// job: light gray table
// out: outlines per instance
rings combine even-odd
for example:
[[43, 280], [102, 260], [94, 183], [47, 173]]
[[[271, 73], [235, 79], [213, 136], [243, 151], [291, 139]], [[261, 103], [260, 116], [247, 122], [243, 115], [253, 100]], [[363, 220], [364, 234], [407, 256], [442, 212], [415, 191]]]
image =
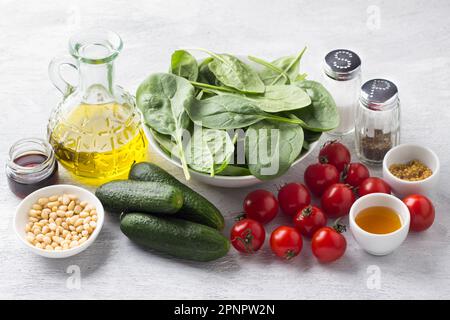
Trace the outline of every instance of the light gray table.
[[[156, 298], [274, 299], [379, 298], [450, 298], [450, 259], [448, 226], [450, 222], [449, 177], [450, 73], [450, 26], [449, 22], [450, 1], [272, 1], [264, 0], [242, 1], [124, 1], [25, 1], [1, 0], [0, 5], [0, 167], [4, 168], [8, 146], [21, 137], [43, 136], [50, 111], [61, 98], [47, 78], [47, 65], [53, 56], [66, 53], [68, 36], [80, 27], [102, 26], [117, 31], [123, 38], [125, 46], [117, 65], [117, 81], [132, 92], [148, 73], [167, 70], [170, 54], [175, 48], [197, 46], [234, 53], [247, 53], [270, 58], [298, 52], [305, 45], [309, 46], [301, 65], [312, 79], [320, 77], [320, 61], [328, 50], [339, 47], [354, 49], [363, 59], [363, 79], [386, 77], [398, 84], [402, 105], [402, 141], [422, 143], [438, 152], [442, 165], [440, 185], [432, 198], [436, 206], [436, 222], [428, 232], [410, 235], [402, 247], [388, 257], [373, 257], [363, 252], [347, 233], [348, 247], [345, 257], [333, 264], [324, 266], [317, 263], [311, 253], [308, 241], [300, 256], [288, 263], [273, 258], [267, 245], [254, 257], [242, 256], [232, 249], [226, 258], [205, 264], [175, 260], [140, 249], [118, 231], [117, 219], [108, 216], [98, 241], [80, 255], [65, 260], [50, 260], [36, 256], [21, 246], [13, 233], [12, 216], [19, 199], [10, 193], [2, 173], [0, 187], [0, 298], [70, 299], [75, 298]], [[227, 220], [226, 234], [232, 223], [232, 213], [240, 210], [243, 197], [251, 188], [242, 190], [224, 190], [192, 182], [191, 186], [206, 196], [222, 210]], [[301, 181], [306, 165], [314, 161], [317, 155], [316, 149], [304, 162], [282, 178], [261, 186], [273, 190], [282, 182]], [[182, 178], [180, 171], [153, 155], [153, 160]], [[267, 229], [288, 221], [281, 216]], [[343, 141], [353, 148], [351, 136]], [[79, 273], [81, 281], [78, 289], [76, 278]], [[73, 183], [65, 174], [62, 180]], [[373, 169], [372, 174], [379, 175], [379, 169]]]

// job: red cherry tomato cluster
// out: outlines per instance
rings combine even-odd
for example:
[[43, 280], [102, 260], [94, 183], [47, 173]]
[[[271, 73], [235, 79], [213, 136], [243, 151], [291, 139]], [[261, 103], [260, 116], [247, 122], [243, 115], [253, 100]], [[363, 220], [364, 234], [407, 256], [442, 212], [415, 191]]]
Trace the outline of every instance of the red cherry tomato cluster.
[[[308, 166], [304, 174], [304, 179], [306, 186], [300, 183], [292, 182], [281, 187], [276, 198], [273, 193], [266, 190], [260, 189], [250, 192], [244, 200], [243, 206], [245, 218], [235, 223], [231, 231], [231, 243], [240, 252], [251, 254], [259, 250], [264, 243], [266, 235], [264, 225], [273, 220], [280, 209], [287, 215], [293, 217], [293, 226], [279, 226], [270, 235], [270, 246], [275, 255], [284, 259], [290, 259], [298, 255], [304, 246], [302, 236], [311, 239], [311, 249], [313, 254], [320, 263], [329, 263], [338, 259], [344, 255], [347, 246], [346, 239], [342, 234], [345, 230], [345, 226], [338, 223], [340, 217], [347, 216], [357, 196], [362, 196], [372, 193], [391, 193], [391, 188], [384, 180], [376, 177], [371, 177], [368, 168], [360, 163], [351, 163], [351, 156], [349, 151], [342, 143], [335, 141], [330, 141], [323, 146], [319, 154], [319, 162]], [[412, 195], [403, 199], [411, 214], [410, 230], [417, 231], [424, 231], [433, 224], [435, 214], [433, 205], [429, 199], [420, 195]], [[320, 198], [320, 207], [312, 205], [310, 192]], [[337, 219], [334, 226], [327, 226], [327, 219]]]
[[321, 198], [321, 206], [323, 211], [328, 218], [338, 218], [347, 215], [357, 196], [363, 196], [370, 193], [391, 193], [390, 186], [382, 179], [375, 177], [371, 177], [368, 169], [363, 163], [351, 162], [351, 156], [348, 148], [341, 143], [336, 141], [328, 141], [322, 148], [319, 153], [318, 162], [307, 167], [304, 174], [304, 179], [306, 184], [313, 194]]
[[339, 225], [332, 227], [327, 227], [327, 218], [325, 214], [319, 207], [311, 205], [311, 195], [307, 187], [300, 183], [293, 182], [287, 184], [280, 188], [277, 199], [270, 191], [260, 189], [250, 192], [244, 200], [243, 206], [245, 218], [236, 222], [231, 231], [231, 243], [241, 253], [253, 254], [261, 248], [265, 240], [265, 230], [263, 225], [273, 220], [280, 208], [287, 215], [293, 218], [293, 226], [279, 226], [270, 235], [270, 247], [275, 255], [286, 260], [292, 259], [300, 253], [303, 247], [302, 235], [311, 239], [311, 246], [312, 252], [319, 262], [327, 263], [338, 259], [344, 254], [346, 247], [346, 241], [341, 232], [345, 230], [345, 226]]

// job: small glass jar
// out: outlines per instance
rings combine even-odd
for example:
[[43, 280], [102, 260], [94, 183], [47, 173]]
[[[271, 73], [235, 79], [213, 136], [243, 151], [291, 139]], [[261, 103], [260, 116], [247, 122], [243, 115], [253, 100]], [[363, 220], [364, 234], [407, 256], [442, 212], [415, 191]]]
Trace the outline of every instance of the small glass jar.
[[353, 132], [354, 128], [356, 108], [358, 101], [359, 90], [361, 86], [361, 61], [359, 56], [352, 51], [345, 49], [337, 49], [330, 52], [325, 56], [324, 63], [324, 72], [323, 83], [325, 87], [331, 94], [335, 100], [340, 119], [339, 127], [328, 133], [334, 135], [345, 135]]
[[355, 133], [356, 151], [361, 161], [370, 164], [378, 164], [382, 163], [385, 154], [393, 147], [400, 143], [400, 102], [396, 85], [390, 81], [383, 79], [374, 79], [366, 82], [361, 88], [359, 103], [359, 107], [357, 109], [355, 125]]
[[34, 191], [43, 187], [57, 183], [57, 177], [58, 165], [52, 148], [46, 141], [36, 138], [28, 138], [19, 140], [11, 146], [8, 160], [6, 164], [6, 174], [9, 187], [13, 193], [22, 198], [26, 196]]

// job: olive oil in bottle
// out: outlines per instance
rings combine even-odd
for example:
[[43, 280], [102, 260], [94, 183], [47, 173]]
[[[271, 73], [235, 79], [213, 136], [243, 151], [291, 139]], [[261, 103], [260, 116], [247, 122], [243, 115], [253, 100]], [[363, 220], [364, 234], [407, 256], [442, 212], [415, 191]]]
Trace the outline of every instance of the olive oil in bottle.
[[125, 178], [132, 164], [144, 159], [146, 155], [146, 147], [147, 143], [143, 131], [140, 126], [140, 122], [129, 115], [130, 110], [125, 106], [114, 103], [96, 105], [82, 104], [72, 110], [65, 120], [59, 122], [50, 135], [50, 142], [60, 163], [83, 182], [96, 185], [111, 180], [119, 178]]
[[[144, 160], [147, 155], [147, 142], [141, 126], [141, 115], [136, 106], [133, 96], [114, 83], [114, 61], [121, 51], [123, 44], [121, 39], [116, 33], [102, 29], [88, 29], [72, 36], [69, 42], [69, 51], [72, 58], [55, 58], [49, 65], [49, 76], [53, 83], [63, 94], [63, 99], [53, 111], [48, 124], [48, 138], [57, 159], [78, 180], [84, 183], [96, 185], [115, 179], [126, 177], [133, 163]], [[65, 81], [60, 72], [61, 66], [67, 64], [78, 70], [78, 82], [76, 86]]]

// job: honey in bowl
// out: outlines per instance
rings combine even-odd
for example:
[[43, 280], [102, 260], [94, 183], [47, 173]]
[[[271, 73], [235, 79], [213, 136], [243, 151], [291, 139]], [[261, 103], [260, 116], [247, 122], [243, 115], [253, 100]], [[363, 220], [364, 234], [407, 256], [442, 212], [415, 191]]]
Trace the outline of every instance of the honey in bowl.
[[391, 208], [382, 206], [375, 206], [373, 207], [369, 207], [362, 210], [358, 213], [355, 219], [356, 224], [362, 229], [369, 233], [378, 234], [386, 234], [391, 233], [401, 228], [401, 220], [399, 215], [396, 211]]

